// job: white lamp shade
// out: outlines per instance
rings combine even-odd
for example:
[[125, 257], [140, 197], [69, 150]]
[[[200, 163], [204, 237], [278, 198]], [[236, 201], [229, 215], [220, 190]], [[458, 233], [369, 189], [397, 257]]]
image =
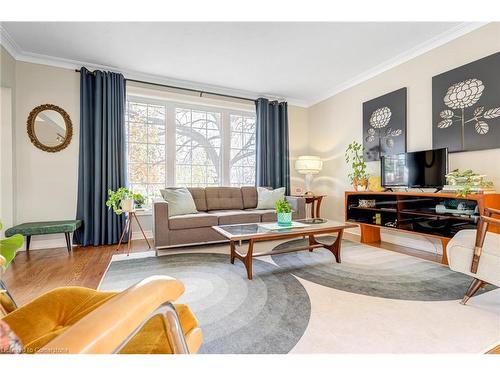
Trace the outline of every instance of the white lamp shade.
[[322, 168], [323, 162], [319, 157], [315, 156], [300, 156], [295, 163], [295, 168], [299, 173], [304, 174], [316, 174], [320, 172]]

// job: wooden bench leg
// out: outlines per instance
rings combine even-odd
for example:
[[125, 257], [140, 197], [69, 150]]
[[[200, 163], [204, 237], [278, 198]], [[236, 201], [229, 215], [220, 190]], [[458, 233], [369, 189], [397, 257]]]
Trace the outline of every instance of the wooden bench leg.
[[66, 243], [68, 252], [71, 252], [72, 248], [71, 246], [71, 242], [70, 233], [69, 232], [65, 232]]

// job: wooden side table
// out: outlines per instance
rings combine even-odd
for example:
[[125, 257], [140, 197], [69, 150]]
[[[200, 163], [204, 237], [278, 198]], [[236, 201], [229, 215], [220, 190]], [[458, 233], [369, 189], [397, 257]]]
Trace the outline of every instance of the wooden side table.
[[311, 214], [311, 218], [319, 218], [321, 217], [320, 213], [320, 209], [322, 200], [327, 195], [316, 195], [312, 196], [308, 195], [295, 195], [295, 197], [300, 197], [305, 198], [306, 202], [306, 204], [310, 204], [311, 205], [310, 210]]
[[131, 245], [132, 237], [132, 221], [134, 218], [139, 227], [142, 233], [142, 234], [148, 245], [149, 249], [151, 249], [150, 243], [149, 242], [144, 232], [135, 212], [135, 210], [131, 211], [126, 211], [127, 217], [126, 222], [119, 241], [116, 251], [119, 251], [124, 237], [125, 233], [128, 233], [127, 250], [127, 256], [131, 255], [130, 254]]

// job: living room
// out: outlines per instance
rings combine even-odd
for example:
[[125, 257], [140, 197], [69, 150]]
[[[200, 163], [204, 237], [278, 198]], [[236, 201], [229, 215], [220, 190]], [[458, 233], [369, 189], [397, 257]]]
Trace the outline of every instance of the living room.
[[[0, 353], [138, 354], [500, 354], [500, 22], [471, 22], [467, 14], [453, 14], [449, 20], [406, 19], [396, 12], [391, 18], [330, 20], [298, 17], [243, 20], [229, 13], [223, 23], [219, 17], [171, 20], [134, 17], [133, 13], [110, 22], [87, 15], [79, 21], [62, 12], [57, 19], [19, 17], [14, 10], [1, 22], [0, 235]], [[487, 355], [476, 357], [463, 366], [487, 365]]]

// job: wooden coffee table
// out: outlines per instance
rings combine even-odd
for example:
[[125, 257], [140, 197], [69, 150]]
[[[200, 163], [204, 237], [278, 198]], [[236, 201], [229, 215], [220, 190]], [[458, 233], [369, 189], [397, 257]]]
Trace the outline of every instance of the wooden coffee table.
[[[246, 267], [248, 279], [252, 280], [252, 270], [253, 258], [258, 257], [291, 252], [306, 250], [312, 251], [316, 248], [325, 248], [331, 251], [335, 258], [337, 263], [341, 263], [341, 242], [344, 229], [358, 227], [354, 224], [332, 221], [326, 221], [325, 223], [317, 224], [311, 224], [306, 227], [296, 228], [288, 228], [272, 230], [259, 225], [267, 223], [238, 224], [230, 225], [215, 226], [211, 227], [230, 241], [230, 259], [232, 264], [234, 264], [235, 257], [242, 261]], [[277, 240], [298, 237], [309, 237], [308, 246], [286, 249], [276, 250], [254, 253], [254, 243], [259, 242]], [[336, 240], [331, 244], [327, 244], [318, 240], [316, 235], [337, 234]], [[248, 248], [245, 255], [236, 250], [236, 241], [248, 240]]]

